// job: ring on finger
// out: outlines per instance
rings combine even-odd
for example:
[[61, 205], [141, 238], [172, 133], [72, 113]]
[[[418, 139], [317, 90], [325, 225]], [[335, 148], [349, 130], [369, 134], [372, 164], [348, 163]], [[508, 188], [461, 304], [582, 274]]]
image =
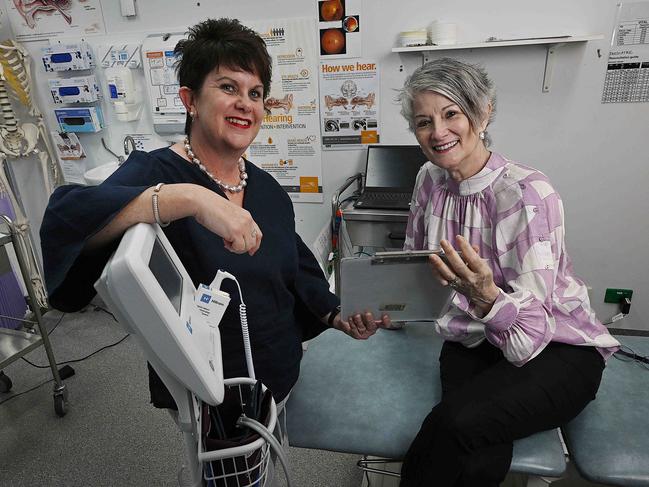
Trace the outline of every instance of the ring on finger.
[[460, 285], [460, 279], [456, 276], [449, 280], [448, 281], [448, 286], [454, 289], [458, 289], [458, 288]]

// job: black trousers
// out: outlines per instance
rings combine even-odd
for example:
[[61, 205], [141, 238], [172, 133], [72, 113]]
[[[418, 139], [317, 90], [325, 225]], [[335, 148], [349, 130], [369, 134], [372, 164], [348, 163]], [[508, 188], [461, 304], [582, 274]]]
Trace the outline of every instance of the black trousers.
[[563, 425], [573, 418], [595, 397], [604, 367], [604, 360], [597, 350], [591, 347], [580, 347], [552, 342], [536, 357], [521, 367], [516, 367], [506, 360], [501, 351], [486, 341], [472, 350], [454, 342], [445, 342], [440, 355], [440, 371], [443, 394], [441, 402], [435, 406], [425, 419], [403, 461], [401, 487], [485, 487], [496, 486], [503, 481], [510, 467], [514, 440]]

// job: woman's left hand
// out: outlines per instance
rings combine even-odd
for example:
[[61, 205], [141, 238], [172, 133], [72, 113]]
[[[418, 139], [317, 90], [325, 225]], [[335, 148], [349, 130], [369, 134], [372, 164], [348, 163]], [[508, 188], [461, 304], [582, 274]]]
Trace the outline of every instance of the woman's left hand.
[[489, 312], [500, 292], [493, 279], [493, 272], [485, 260], [481, 258], [476, 247], [472, 247], [464, 237], [457, 235], [456, 240], [458, 250], [462, 253], [461, 257], [448, 240], [442, 240], [440, 244], [446, 256], [446, 263], [437, 255], [430, 255], [430, 261], [436, 274], [441, 283], [452, 287], [471, 301], [483, 316]]

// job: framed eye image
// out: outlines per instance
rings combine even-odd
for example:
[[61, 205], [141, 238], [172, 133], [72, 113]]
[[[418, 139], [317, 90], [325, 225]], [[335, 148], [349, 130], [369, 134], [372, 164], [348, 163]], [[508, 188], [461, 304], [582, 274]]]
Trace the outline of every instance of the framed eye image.
[[317, 0], [320, 50], [320, 56], [336, 58], [357, 57], [361, 56], [361, 36], [360, 32], [361, 26], [361, 0]]

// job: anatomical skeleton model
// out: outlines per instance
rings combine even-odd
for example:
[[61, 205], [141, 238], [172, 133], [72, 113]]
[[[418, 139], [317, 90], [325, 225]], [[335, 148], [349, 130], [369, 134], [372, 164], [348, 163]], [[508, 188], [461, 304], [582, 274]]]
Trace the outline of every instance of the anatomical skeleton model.
[[[10, 185], [8, 161], [36, 155], [39, 159], [46, 191], [49, 196], [54, 187], [62, 183], [62, 173], [48, 138], [42, 116], [32, 99], [31, 80], [28, 53], [21, 45], [8, 39], [0, 45], [0, 110], [2, 118], [0, 125], [0, 193], [7, 194], [13, 207], [15, 215], [14, 223], [21, 249], [28, 261], [31, 282], [39, 302], [31, 304], [47, 308], [47, 298], [34, 253], [29, 232], [29, 223], [17, 195], [17, 190]], [[33, 117], [35, 123], [19, 123], [11, 103], [10, 97], [18, 101], [27, 109], [29, 116]], [[39, 144], [44, 150], [38, 149]]]

